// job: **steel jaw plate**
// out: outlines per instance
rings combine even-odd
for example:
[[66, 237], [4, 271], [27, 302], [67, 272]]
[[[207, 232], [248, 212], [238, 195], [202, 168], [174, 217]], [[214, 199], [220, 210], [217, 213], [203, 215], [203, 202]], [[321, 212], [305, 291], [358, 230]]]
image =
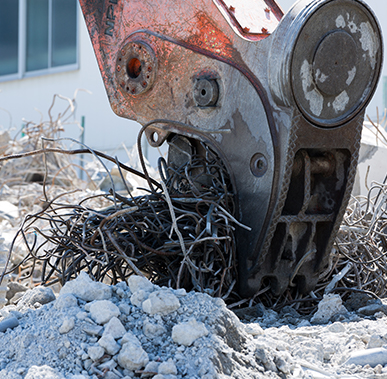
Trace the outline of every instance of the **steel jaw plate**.
[[313, 289], [321, 272], [327, 267], [331, 248], [350, 195], [355, 175], [365, 108], [373, 94], [380, 75], [383, 54], [380, 28], [374, 15], [365, 3], [356, 0], [333, 0], [299, 1], [285, 16], [274, 0], [237, 0], [232, 4], [224, 0], [80, 0], [111, 106], [117, 115], [151, 125], [145, 130], [150, 144], [157, 147], [173, 134], [206, 142], [221, 156], [231, 174], [238, 207], [238, 220], [253, 230], [237, 229], [237, 250], [239, 269], [239, 291], [242, 296], [251, 296], [269, 282], [274, 293], [279, 294], [290, 286], [298, 286], [299, 291], [306, 293]]

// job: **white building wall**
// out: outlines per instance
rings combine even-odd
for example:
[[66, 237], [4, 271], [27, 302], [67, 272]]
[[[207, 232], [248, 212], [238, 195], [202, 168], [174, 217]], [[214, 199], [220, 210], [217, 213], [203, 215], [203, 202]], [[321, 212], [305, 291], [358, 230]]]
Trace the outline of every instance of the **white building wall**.
[[[85, 116], [85, 143], [92, 148], [103, 151], [114, 156], [118, 147], [124, 143], [128, 148], [135, 143], [139, 126], [136, 122], [118, 117], [111, 110], [91, 43], [80, 8], [78, 21], [79, 29], [79, 70], [48, 75], [44, 75], [12, 81], [0, 82], [0, 125], [7, 130], [10, 125], [10, 114], [12, 118], [11, 124], [14, 130], [20, 130], [23, 123], [22, 119], [32, 120], [38, 123], [42, 116], [35, 110], [37, 109], [42, 113], [44, 120], [48, 119], [47, 112], [51, 104], [54, 93], [72, 98], [76, 89], [86, 89], [93, 93], [79, 92], [77, 96], [77, 103], [76, 118], [80, 121], [82, 116]], [[79, 139], [80, 131], [78, 126], [67, 126], [66, 135]], [[54, 113], [63, 112], [67, 103], [58, 99]], [[121, 152], [119, 156], [126, 157]]]
[[[123, 150], [116, 151], [123, 143], [128, 147], [132, 146], [136, 141], [139, 125], [132, 121], [120, 118], [114, 114], [110, 107], [81, 11], [79, 11], [79, 70], [57, 74], [46, 75], [5, 82], [0, 82], [0, 125], [7, 129], [11, 124], [14, 130], [19, 130], [23, 123], [22, 119], [39, 121], [41, 117], [36, 109], [43, 113], [43, 118], [47, 120], [47, 111], [51, 103], [54, 94], [59, 94], [72, 98], [76, 88], [88, 89], [92, 94], [80, 92], [77, 97], [77, 107], [76, 116], [79, 121], [85, 115], [85, 143], [95, 149], [105, 151], [112, 156], [117, 155], [125, 161], [126, 156]], [[379, 0], [366, 0], [377, 15], [387, 36], [387, 3]], [[377, 92], [367, 111], [372, 118], [376, 119], [376, 107], [378, 107], [381, 114], [384, 108], [382, 88], [380, 84]], [[69, 136], [79, 139], [79, 129], [75, 126], [68, 126], [66, 132]], [[290, 0], [277, 0], [286, 12], [294, 2]], [[152, 163], [154, 163], [157, 151], [150, 149]], [[64, 108], [64, 103], [55, 109], [61, 112]], [[387, 68], [385, 64], [383, 74], [387, 77]]]

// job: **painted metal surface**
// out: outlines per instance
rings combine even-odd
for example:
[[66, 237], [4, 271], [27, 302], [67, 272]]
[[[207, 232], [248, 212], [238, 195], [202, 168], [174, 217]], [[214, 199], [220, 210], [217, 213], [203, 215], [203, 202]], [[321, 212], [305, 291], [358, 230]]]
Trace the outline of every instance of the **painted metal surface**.
[[145, 131], [151, 146], [160, 146], [172, 133], [204, 141], [212, 146], [224, 160], [232, 177], [239, 211], [237, 216], [241, 222], [251, 227], [253, 231], [237, 230], [240, 293], [246, 296], [254, 293], [268, 280], [274, 293], [281, 293], [289, 286], [297, 285], [303, 293], [312, 289], [324, 267], [351, 190], [355, 174], [364, 110], [372, 95], [379, 77], [383, 53], [379, 26], [372, 12], [363, 2], [355, 0], [328, 0], [300, 1], [284, 16], [274, 0], [237, 1], [232, 4], [227, 0], [80, 0], [111, 106], [117, 115], [135, 120], [144, 125], [154, 123]]

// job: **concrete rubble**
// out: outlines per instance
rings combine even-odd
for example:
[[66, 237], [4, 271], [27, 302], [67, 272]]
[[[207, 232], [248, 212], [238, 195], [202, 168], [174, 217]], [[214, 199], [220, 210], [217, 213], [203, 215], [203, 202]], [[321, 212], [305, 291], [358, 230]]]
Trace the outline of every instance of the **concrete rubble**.
[[[387, 341], [385, 303], [376, 300], [357, 310], [348, 311], [336, 296], [326, 296], [314, 316], [300, 316], [295, 309], [283, 309], [280, 313], [257, 307], [241, 320], [227, 308], [221, 299], [198, 293], [161, 288], [138, 276], [132, 276], [128, 283], [122, 282], [114, 286], [93, 282], [84, 272], [76, 279], [67, 283], [56, 296], [49, 288], [38, 287], [24, 291], [16, 304], [8, 304], [0, 312], [0, 378], [21, 379], [53, 378], [86, 379], [152, 378], [156, 379], [213, 378], [387, 378]], [[337, 310], [325, 318], [318, 315], [325, 310]], [[14, 296], [20, 293], [13, 287]]]

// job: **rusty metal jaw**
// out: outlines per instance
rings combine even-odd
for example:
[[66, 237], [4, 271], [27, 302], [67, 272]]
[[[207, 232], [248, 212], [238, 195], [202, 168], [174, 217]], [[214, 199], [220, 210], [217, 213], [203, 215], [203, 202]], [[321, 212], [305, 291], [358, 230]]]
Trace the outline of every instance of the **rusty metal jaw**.
[[[296, 286], [302, 292], [310, 292], [327, 262], [331, 247], [352, 188], [356, 167], [364, 110], [374, 92], [380, 73], [383, 54], [379, 24], [371, 10], [360, 0], [329, 0], [299, 1], [284, 18], [275, 1], [256, 0], [251, 24], [246, 25], [246, 12], [223, 0], [162, 0], [155, 1], [119, 0], [80, 0], [112, 108], [119, 116], [134, 119], [147, 126], [145, 132], [150, 144], [156, 147], [178, 136], [189, 141], [200, 140], [211, 146], [221, 158], [229, 171], [235, 193], [238, 220], [253, 230], [236, 229], [239, 267], [239, 290], [242, 296], [253, 295], [267, 280], [278, 295], [290, 286]], [[181, 156], [171, 151], [169, 165]], [[251, 4], [240, 0], [236, 4]]]

